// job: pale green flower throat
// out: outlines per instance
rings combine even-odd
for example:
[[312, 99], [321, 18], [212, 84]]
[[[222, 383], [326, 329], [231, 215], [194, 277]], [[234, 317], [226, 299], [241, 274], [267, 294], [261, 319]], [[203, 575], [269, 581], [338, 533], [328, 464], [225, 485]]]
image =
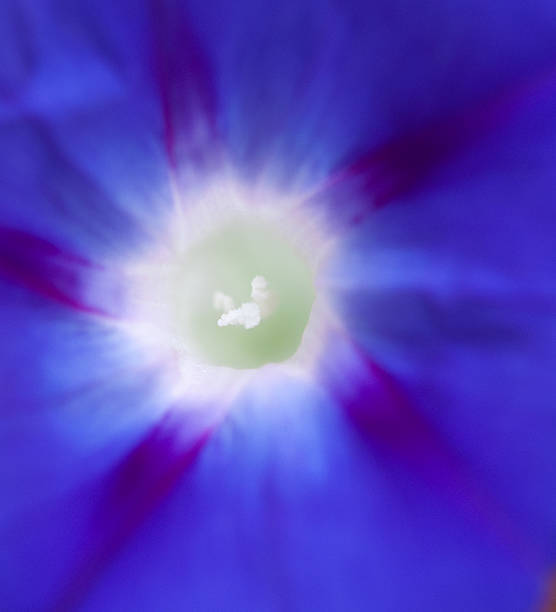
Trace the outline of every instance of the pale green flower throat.
[[297, 351], [309, 318], [314, 298], [313, 275], [309, 266], [288, 240], [263, 222], [242, 218], [225, 226], [201, 240], [184, 253], [179, 270], [179, 281], [185, 290], [177, 292], [177, 316], [195, 354], [207, 363], [241, 369], [259, 367], [267, 363], [285, 361]]

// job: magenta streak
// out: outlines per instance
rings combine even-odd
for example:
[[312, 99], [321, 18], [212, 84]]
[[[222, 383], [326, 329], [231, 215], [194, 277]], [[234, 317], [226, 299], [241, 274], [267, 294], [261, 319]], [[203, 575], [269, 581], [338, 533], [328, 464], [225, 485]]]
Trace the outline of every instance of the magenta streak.
[[159, 2], [152, 0], [151, 5], [152, 21], [154, 25], [154, 54], [153, 69], [161, 100], [164, 129], [164, 143], [172, 174], [177, 171], [176, 139], [177, 133], [177, 113], [181, 114], [189, 127], [200, 120], [207, 121], [214, 139], [217, 131], [215, 92], [209, 76], [210, 72], [209, 64], [190, 25], [178, 16], [170, 23], [171, 16], [162, 14], [164, 10]]
[[183, 434], [183, 428], [165, 418], [123, 459], [119, 466], [100, 483], [95, 491], [87, 493], [95, 500], [95, 508], [87, 534], [88, 553], [77, 565], [76, 570], [54, 608], [59, 611], [72, 609], [82, 601], [104, 570], [145, 522], [174, 490], [180, 479], [193, 464], [212, 433], [212, 429], [206, 429], [193, 440], [186, 442], [180, 438]]
[[431, 123], [423, 128], [407, 134], [379, 146], [333, 172], [327, 180], [309, 195], [307, 199], [334, 197], [335, 189], [344, 189], [351, 184], [364, 196], [364, 202], [361, 206], [362, 210], [355, 213], [352, 223], [357, 223], [373, 210], [381, 207], [403, 196], [419, 186], [438, 166], [508, 123], [516, 114], [535, 102], [539, 97], [554, 89], [556, 72], [552, 71], [494, 98], [471, 110]]
[[[394, 378], [353, 344], [352, 348], [358, 360], [358, 366], [343, 368], [341, 363], [328, 363], [330, 371], [323, 374], [328, 377], [331, 391], [369, 447], [374, 456], [381, 459], [382, 464], [408, 476], [412, 480], [425, 486], [430, 492], [444, 499], [474, 522], [486, 527], [499, 543], [510, 548], [522, 563], [538, 563], [542, 555], [510, 515], [475, 478], [456, 451], [447, 444], [443, 436], [410, 401]], [[338, 376], [345, 377], [341, 385]]]
[[78, 297], [86, 274], [99, 268], [86, 259], [70, 252], [64, 251], [49, 241], [24, 231], [0, 226], [0, 275], [42, 296], [68, 307], [84, 312], [101, 315], [105, 313], [80, 301]]

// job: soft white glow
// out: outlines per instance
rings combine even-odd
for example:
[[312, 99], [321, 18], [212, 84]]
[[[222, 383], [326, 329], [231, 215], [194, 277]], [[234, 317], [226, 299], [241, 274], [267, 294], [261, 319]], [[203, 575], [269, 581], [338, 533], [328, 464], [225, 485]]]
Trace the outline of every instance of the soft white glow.
[[[186, 332], [179, 314], [193, 302], [199, 294], [198, 289], [205, 281], [202, 277], [183, 283], [181, 273], [184, 258], [191, 248], [234, 219], [244, 219], [270, 227], [296, 250], [318, 280], [318, 272], [333, 247], [333, 241], [321, 230], [317, 219], [301, 206], [295, 195], [285, 196], [270, 192], [259, 184], [249, 188], [223, 173], [218, 180], [210, 181], [187, 193], [187, 206], [178, 201], [167, 222], [167, 231], [160, 234], [149, 250], [125, 266], [128, 311], [121, 327], [141, 341], [155, 359], [163, 359], [167, 364], [169, 396], [199, 400], [231, 400], [243, 384], [262, 369], [277, 368], [286, 370], [290, 375], [311, 376], [314, 363], [323, 347], [326, 333], [333, 318], [322, 290], [317, 290], [310, 318], [297, 352], [285, 362], [268, 364], [258, 370], [237, 370], [231, 367], [211, 365], [199, 357]], [[230, 295], [226, 287], [215, 283], [210, 289], [204, 308], [213, 318], [215, 333], [226, 333], [234, 329], [248, 337], [259, 332], [281, 304], [282, 296], [275, 289], [273, 277], [264, 275], [255, 270], [254, 275], [246, 279], [246, 295]]]

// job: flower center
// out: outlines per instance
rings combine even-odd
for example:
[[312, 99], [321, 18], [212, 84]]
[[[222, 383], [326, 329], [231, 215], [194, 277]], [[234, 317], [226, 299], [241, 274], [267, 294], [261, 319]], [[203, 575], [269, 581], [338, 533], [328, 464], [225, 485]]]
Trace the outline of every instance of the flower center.
[[310, 267], [287, 240], [263, 222], [249, 219], [241, 219], [226, 225], [195, 244], [183, 254], [173, 282], [182, 289], [176, 291], [176, 317], [192, 352], [207, 363], [241, 369], [259, 367], [267, 363], [285, 361], [297, 351], [309, 318], [314, 298], [313, 277]]

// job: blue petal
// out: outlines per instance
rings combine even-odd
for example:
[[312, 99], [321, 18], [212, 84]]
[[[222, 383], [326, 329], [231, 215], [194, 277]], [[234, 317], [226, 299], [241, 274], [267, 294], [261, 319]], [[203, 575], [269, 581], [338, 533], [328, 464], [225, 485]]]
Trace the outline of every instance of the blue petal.
[[122, 458], [152, 426], [167, 408], [161, 400], [156, 363], [138, 351], [103, 320], [77, 315], [17, 288], [1, 283], [2, 307], [0, 362], [1, 381], [0, 400], [0, 437], [2, 452], [0, 487], [2, 494], [0, 529], [2, 543], [0, 590], [3, 604], [10, 609], [37, 607], [47, 601], [71, 566], [73, 551], [84, 531], [78, 520], [79, 508], [91, 506], [91, 499], [75, 495], [86, 483], [95, 482]]
[[239, 610], [452, 610], [456, 612], [530, 609], [540, 593], [536, 576], [485, 541], [480, 530], [454, 516], [416, 481], [400, 476], [383, 464], [372, 460], [337, 410], [319, 390], [281, 379], [251, 392], [226, 423], [208, 443], [197, 464], [176, 491], [113, 562], [84, 603], [84, 610], [150, 609]]
[[555, 85], [553, 81], [539, 91], [529, 106], [509, 125], [431, 175], [422, 190], [376, 213], [348, 239], [330, 277], [343, 318], [355, 339], [404, 384], [422, 414], [433, 421], [481, 481], [527, 531], [547, 563], [553, 563], [556, 552], [556, 497], [554, 487], [554, 450], [556, 446], [556, 422], [553, 417], [556, 356], [554, 234], [556, 215], [552, 201], [556, 175], [553, 154], [556, 143]]
[[[179, 480], [199, 449], [168, 450], [153, 424], [159, 407], [154, 381], [141, 377], [140, 356], [128, 353], [103, 324], [61, 311], [6, 284], [0, 287], [6, 343], [0, 354], [2, 425], [2, 490], [8, 500], [2, 515], [2, 602], [12, 609], [79, 600], [91, 591], [90, 609], [183, 608], [278, 609], [282, 608], [389, 609], [528, 609], [537, 599], [537, 571], [524, 569], [415, 480], [369, 458], [369, 452], [319, 393], [296, 387], [246, 400], [233, 420], [216, 435], [194, 474]], [[15, 270], [40, 294], [67, 298], [58, 263], [50, 263], [51, 246], [76, 255], [98, 257], [148, 241], [151, 227], [171, 203], [168, 169], [183, 187], [189, 160], [196, 169], [206, 163], [208, 145], [225, 144], [247, 175], [266, 169], [287, 181], [321, 178], [332, 168], [440, 115], [450, 114], [545, 66], [555, 54], [553, 2], [539, 2], [520, 7], [477, 4], [438, 4], [418, 13], [403, 4], [285, 4], [273, 11], [253, 3], [191, 3], [190, 15], [179, 3], [97, 2], [93, 11], [87, 3], [3, 2], [0, 17], [1, 222], [11, 240], [17, 231], [30, 231], [34, 254], [47, 257], [56, 280], [42, 279], [26, 253], [17, 253]], [[365, 227], [349, 246], [366, 267], [381, 256], [395, 266], [379, 293], [345, 294], [353, 308], [343, 308], [354, 336], [403, 381], [418, 404], [553, 560], [555, 513], [550, 477], [555, 438], [550, 403], [552, 393], [553, 271], [547, 228], [555, 227], [552, 209], [543, 205], [554, 184], [550, 114], [537, 112], [506, 141], [503, 156], [492, 142], [480, 158], [463, 158], [434, 179], [427, 192], [375, 217], [375, 243]], [[156, 486], [161, 482], [182, 485], [134, 540], [129, 538], [164, 498]], [[405, 291], [410, 264], [422, 289]], [[465, 299], [451, 285], [454, 269], [463, 280]], [[516, 151], [525, 151], [544, 172], [538, 175]], [[341, 275], [357, 281], [349, 260]], [[540, 152], [529, 144], [531, 136], [547, 146]], [[368, 288], [370, 269], [358, 276]], [[518, 207], [526, 196], [530, 209]]]
[[287, 0], [271, 10], [263, 2], [247, 1], [231, 5], [226, 1], [190, 3], [194, 21], [214, 67], [222, 117], [222, 130], [236, 162], [251, 176], [264, 171], [288, 185], [321, 177], [340, 163], [429, 122], [473, 106], [496, 92], [550, 66], [556, 58], [556, 43], [552, 32], [556, 9], [549, 0], [522, 5], [504, 2], [437, 2], [416, 6], [405, 1], [299, 2]]
[[[92, 11], [87, 3], [17, 4], [3, 3], [0, 21], [18, 34], [6, 36], [0, 49], [0, 57], [7, 68], [3, 85], [5, 95], [0, 96], [0, 178], [2, 189], [1, 221], [5, 225], [27, 230], [80, 253], [100, 258], [129, 251], [153, 237], [173, 203], [170, 186], [171, 154], [167, 147], [169, 129], [176, 147], [185, 142], [191, 145], [187, 152], [191, 160], [193, 135], [203, 117], [191, 113], [199, 110], [183, 93], [185, 88], [192, 99], [203, 83], [182, 79], [192, 71], [194, 53], [173, 47], [165, 55], [161, 45], [172, 45], [169, 39], [170, 27], [158, 34], [154, 25], [162, 20], [172, 23], [173, 14], [162, 11], [153, 18], [149, 4], [100, 2]], [[174, 66], [179, 60], [179, 67], [162, 78], [157, 63]], [[175, 116], [179, 110], [179, 117], [168, 126], [168, 112]]]

